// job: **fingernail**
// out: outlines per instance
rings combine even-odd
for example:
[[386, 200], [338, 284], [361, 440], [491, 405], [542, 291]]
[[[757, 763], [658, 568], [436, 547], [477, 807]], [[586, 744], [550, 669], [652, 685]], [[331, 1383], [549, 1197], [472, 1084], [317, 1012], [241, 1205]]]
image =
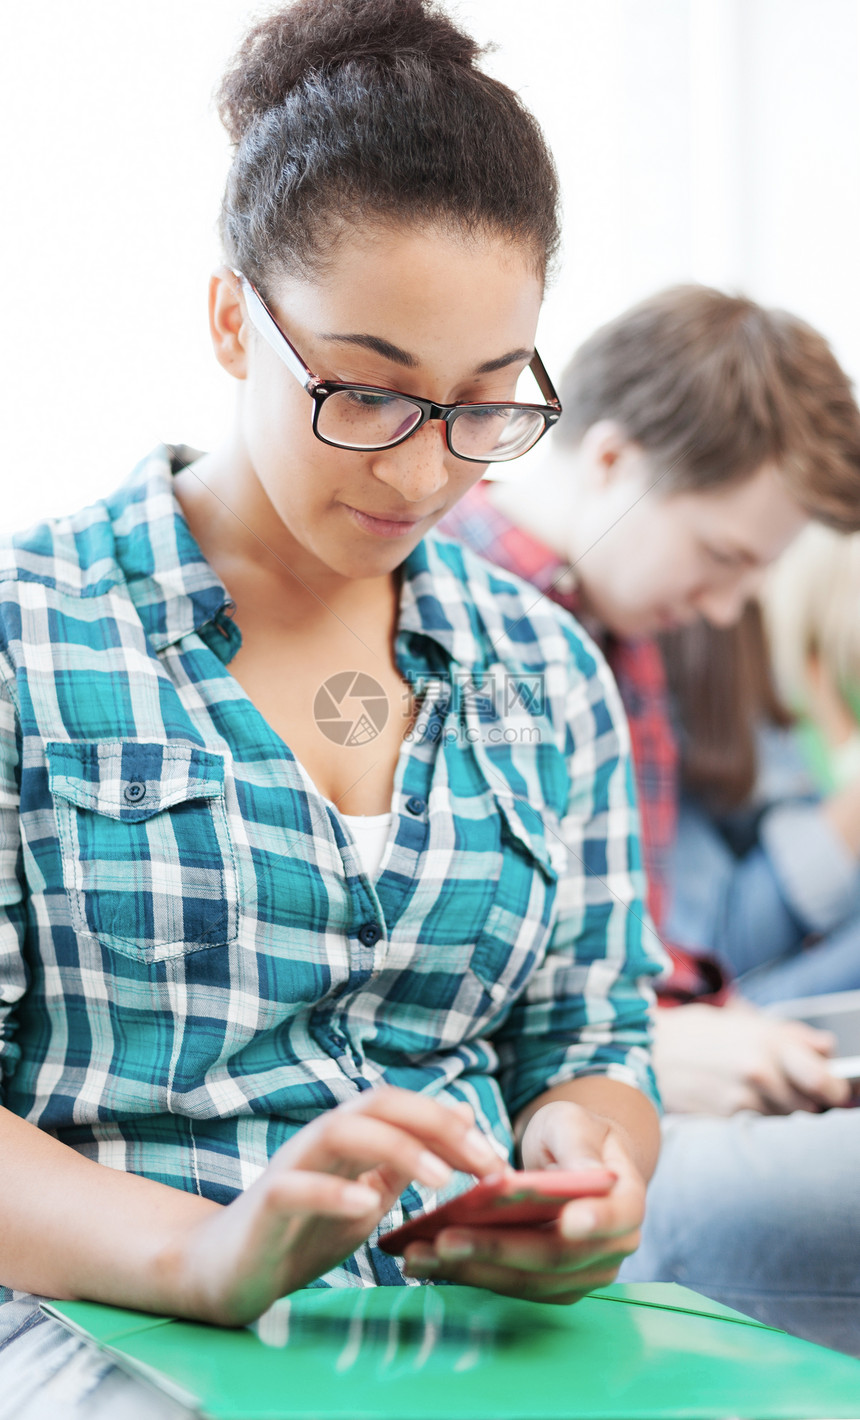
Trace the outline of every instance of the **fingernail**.
[[424, 1183], [430, 1186], [439, 1186], [448, 1182], [451, 1176], [452, 1170], [440, 1159], [429, 1151], [423, 1151], [419, 1154], [416, 1166], [416, 1176]]
[[460, 1260], [468, 1258], [474, 1255], [475, 1249], [473, 1242], [466, 1236], [453, 1233], [449, 1235], [444, 1233], [438, 1240], [436, 1245], [438, 1252], [444, 1260]]
[[563, 1210], [560, 1216], [559, 1227], [562, 1236], [568, 1239], [573, 1240], [586, 1237], [596, 1229], [596, 1216], [592, 1210], [579, 1208], [575, 1205]]
[[476, 1128], [470, 1128], [463, 1137], [463, 1148], [470, 1161], [482, 1168], [493, 1164], [501, 1166], [499, 1156], [486, 1139]]
[[474, 1122], [474, 1111], [470, 1105], [464, 1101], [451, 1101], [449, 1106], [453, 1112], [462, 1118], [466, 1119], [471, 1126]]
[[347, 1209], [359, 1215], [380, 1207], [381, 1203], [381, 1196], [376, 1190], [364, 1185], [356, 1183], [345, 1185], [342, 1194], [342, 1201]]

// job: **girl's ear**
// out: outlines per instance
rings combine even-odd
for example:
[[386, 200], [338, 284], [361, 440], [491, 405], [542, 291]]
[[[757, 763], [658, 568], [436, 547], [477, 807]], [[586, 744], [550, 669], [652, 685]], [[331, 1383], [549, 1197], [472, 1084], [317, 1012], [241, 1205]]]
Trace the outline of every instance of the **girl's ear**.
[[246, 321], [239, 282], [228, 266], [221, 266], [211, 276], [209, 286], [209, 316], [210, 330], [214, 351], [219, 364], [236, 379], [243, 380], [247, 378], [247, 359], [246, 344], [249, 326]]

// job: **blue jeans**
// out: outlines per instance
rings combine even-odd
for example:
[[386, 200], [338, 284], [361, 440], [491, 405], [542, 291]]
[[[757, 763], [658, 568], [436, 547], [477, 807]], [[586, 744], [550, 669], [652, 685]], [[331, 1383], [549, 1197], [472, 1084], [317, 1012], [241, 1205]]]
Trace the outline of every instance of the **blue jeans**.
[[860, 1351], [860, 1108], [817, 1114], [762, 1117], [748, 1112], [725, 1118], [674, 1115], [664, 1119], [662, 1156], [650, 1188], [642, 1245], [622, 1266], [619, 1281], [677, 1282], [775, 1327], [855, 1356]]
[[[684, 801], [671, 868], [672, 904], [666, 926], [667, 938], [712, 953], [729, 969], [743, 995], [762, 1005], [801, 996], [860, 989], [860, 905], [852, 875], [840, 869], [815, 900], [815, 883], [795, 884], [796, 892], [787, 887], [795, 853], [801, 857], [804, 828], [820, 842], [821, 827], [815, 806], [798, 809], [794, 825], [801, 840], [786, 862], [776, 849], [785, 839], [784, 831], [771, 853], [765, 844], [757, 844], [737, 858], [714, 823], [696, 803]], [[812, 933], [818, 938], [808, 946]]]
[[24, 1295], [0, 1305], [0, 1420], [92, 1420], [191, 1420], [199, 1412], [190, 1410], [136, 1378], [125, 1373], [93, 1345], [39, 1311], [39, 1299]]
[[855, 917], [813, 944], [747, 973], [738, 979], [738, 986], [744, 996], [761, 1006], [791, 999], [856, 989], [860, 988], [860, 918]]

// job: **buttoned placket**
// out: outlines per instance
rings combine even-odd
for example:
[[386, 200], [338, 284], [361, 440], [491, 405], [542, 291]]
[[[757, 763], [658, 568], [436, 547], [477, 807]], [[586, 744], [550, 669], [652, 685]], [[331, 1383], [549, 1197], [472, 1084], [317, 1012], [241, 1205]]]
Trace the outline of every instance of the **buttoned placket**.
[[[396, 769], [392, 805], [392, 823], [380, 873], [374, 881], [366, 873], [349, 827], [331, 804], [325, 804], [327, 814], [342, 856], [353, 907], [353, 926], [350, 936], [350, 975], [345, 994], [346, 1000], [384, 966], [388, 942], [409, 896], [409, 884], [416, 879], [429, 837], [429, 806], [432, 778], [450, 704], [448, 685], [437, 679], [429, 682], [409, 740], [401, 746]], [[337, 1030], [332, 1019], [332, 1031], [345, 1042], [344, 1032]]]

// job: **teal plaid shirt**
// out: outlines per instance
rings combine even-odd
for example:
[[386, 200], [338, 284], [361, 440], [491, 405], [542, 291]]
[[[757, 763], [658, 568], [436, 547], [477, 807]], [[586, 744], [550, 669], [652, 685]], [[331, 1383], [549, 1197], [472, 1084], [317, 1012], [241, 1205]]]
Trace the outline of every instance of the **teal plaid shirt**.
[[[48, 522], [0, 546], [0, 1057], [3, 1104], [91, 1158], [225, 1203], [257, 1178], [276, 1149], [307, 1120], [381, 1082], [469, 1103], [505, 1157], [512, 1148], [510, 1117], [544, 1089], [582, 1074], [603, 1074], [655, 1093], [648, 1059], [650, 978], [665, 962], [646, 917], [626, 727], [613, 681], [595, 648], [571, 618], [529, 588], [448, 539], [428, 536], [404, 562], [396, 654], [403, 675], [420, 692], [418, 717], [398, 756], [388, 845], [376, 880], [367, 878], [349, 830], [228, 671], [241, 639], [228, 593], [201, 555], [172, 491], [172, 475], [193, 457], [189, 450], [161, 448], [143, 462], [117, 494], [70, 518]], [[359, 1284], [405, 1280], [372, 1240], [326, 1281]], [[436, 1201], [432, 1192], [411, 1188], [383, 1226]]]

